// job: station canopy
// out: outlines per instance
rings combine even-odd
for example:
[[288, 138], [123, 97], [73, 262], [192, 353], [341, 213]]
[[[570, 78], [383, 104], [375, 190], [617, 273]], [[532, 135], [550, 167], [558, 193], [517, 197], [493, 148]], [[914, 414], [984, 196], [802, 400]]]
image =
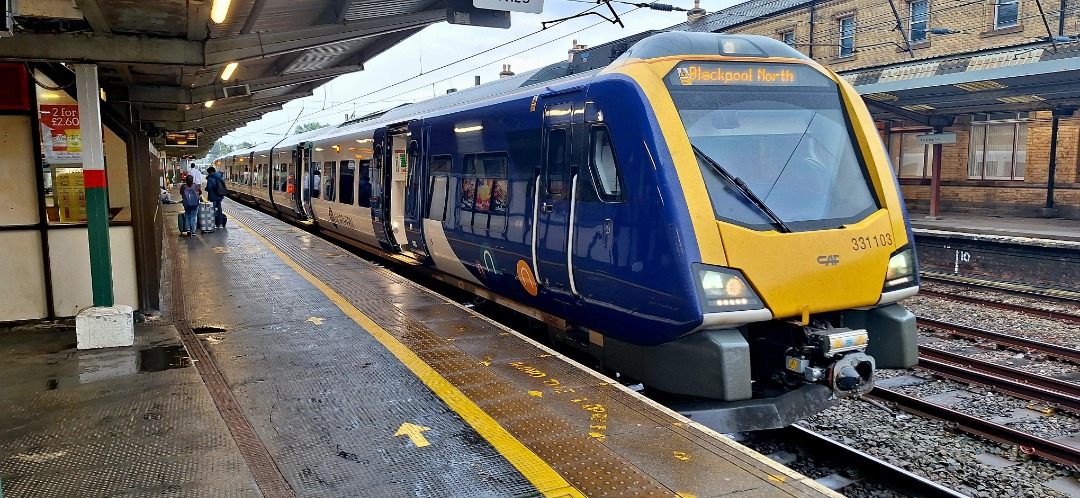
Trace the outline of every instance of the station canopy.
[[[11, 36], [0, 37], [0, 60], [52, 63], [93, 63], [99, 65], [99, 80], [108, 102], [130, 106], [132, 120], [163, 145], [166, 132], [198, 131], [199, 146], [183, 150], [183, 154], [203, 156], [217, 139], [271, 111], [277, 110], [290, 100], [311, 95], [315, 88], [342, 74], [362, 70], [365, 62], [429, 25], [446, 19], [446, 4], [440, 0], [232, 0], [224, 20], [218, 24], [211, 19], [211, 7], [222, 0], [21, 0], [13, 3]], [[237, 63], [234, 75], [226, 82], [221, 77], [227, 65]]]

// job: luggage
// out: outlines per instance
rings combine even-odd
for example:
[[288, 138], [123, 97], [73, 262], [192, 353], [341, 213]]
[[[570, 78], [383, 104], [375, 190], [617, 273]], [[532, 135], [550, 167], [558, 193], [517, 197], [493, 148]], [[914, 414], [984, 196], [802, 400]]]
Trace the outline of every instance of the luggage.
[[186, 225], [186, 218], [185, 213], [181, 212], [182, 213], [178, 213], [177, 218], [178, 227], [179, 231], [182, 236], [189, 231]]
[[198, 229], [204, 233], [210, 233], [215, 231], [214, 214], [213, 204], [209, 203], [201, 203], [198, 208]]

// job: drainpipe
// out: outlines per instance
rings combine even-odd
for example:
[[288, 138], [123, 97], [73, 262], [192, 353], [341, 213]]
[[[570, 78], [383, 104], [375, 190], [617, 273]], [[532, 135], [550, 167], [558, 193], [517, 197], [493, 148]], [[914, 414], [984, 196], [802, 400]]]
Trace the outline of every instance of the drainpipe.
[[[815, 43], [815, 38], [814, 36], [815, 32], [816, 2], [811, 2], [810, 6], [809, 19], [810, 28], [809, 35], [808, 53], [808, 57], [812, 59], [814, 58], [813, 51]], [[1065, 0], [1061, 0], [1064, 2]]]

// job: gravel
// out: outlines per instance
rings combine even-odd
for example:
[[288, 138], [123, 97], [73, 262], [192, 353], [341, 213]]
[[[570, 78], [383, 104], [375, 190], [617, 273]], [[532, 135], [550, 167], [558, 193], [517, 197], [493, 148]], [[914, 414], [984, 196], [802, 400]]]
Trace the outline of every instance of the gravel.
[[[837, 405], [799, 423], [804, 426], [969, 496], [980, 497], [1049, 497], [1068, 496], [1046, 486], [1053, 480], [1073, 476], [1074, 472], [1062, 465], [1026, 455], [1019, 449], [951, 430], [945, 423], [926, 419], [864, 400], [841, 400]], [[881, 370], [878, 381], [901, 376], [917, 377], [921, 382], [891, 389], [919, 397], [935, 396], [933, 400], [976, 416], [1045, 438], [1080, 437], [1080, 418], [1072, 414], [1050, 410], [1036, 403], [910, 370]], [[901, 303], [918, 315], [1080, 349], [1080, 324], [1031, 316], [938, 298], [915, 296]], [[920, 344], [1005, 364], [1021, 369], [1080, 383], [1080, 365], [1044, 358], [1024, 352], [999, 349], [993, 343], [980, 343], [920, 331]], [[1068, 302], [1058, 303], [988, 291], [975, 291], [952, 285], [933, 284], [925, 287], [936, 290], [1080, 315], [1080, 304]], [[858, 479], [858, 475], [842, 463], [803, 457], [788, 466], [810, 477], [819, 478], [835, 473]], [[788, 451], [799, 455], [806, 452], [765, 435], [751, 435], [743, 442], [765, 454]], [[898, 495], [871, 480], [846, 486], [840, 491], [850, 497], [890, 497]], [[986, 463], [982, 460], [1001, 462], [989, 455], [1004, 459], [1008, 466]]]

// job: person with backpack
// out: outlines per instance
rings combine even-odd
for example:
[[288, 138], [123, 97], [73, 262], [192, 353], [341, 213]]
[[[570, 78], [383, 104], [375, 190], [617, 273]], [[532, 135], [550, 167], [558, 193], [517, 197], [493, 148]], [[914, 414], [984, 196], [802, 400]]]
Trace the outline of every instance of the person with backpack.
[[225, 226], [225, 217], [221, 205], [222, 200], [227, 196], [228, 192], [223, 178], [221, 174], [217, 172], [215, 168], [212, 166], [207, 169], [207, 197], [214, 207], [214, 224], [216, 228]]
[[184, 214], [185, 224], [181, 231], [182, 233], [186, 231], [188, 235], [192, 235], [198, 232], [197, 227], [198, 208], [201, 198], [201, 187], [194, 183], [193, 175], [189, 175], [184, 178], [184, 183], [180, 189], [180, 193], [184, 210]]

